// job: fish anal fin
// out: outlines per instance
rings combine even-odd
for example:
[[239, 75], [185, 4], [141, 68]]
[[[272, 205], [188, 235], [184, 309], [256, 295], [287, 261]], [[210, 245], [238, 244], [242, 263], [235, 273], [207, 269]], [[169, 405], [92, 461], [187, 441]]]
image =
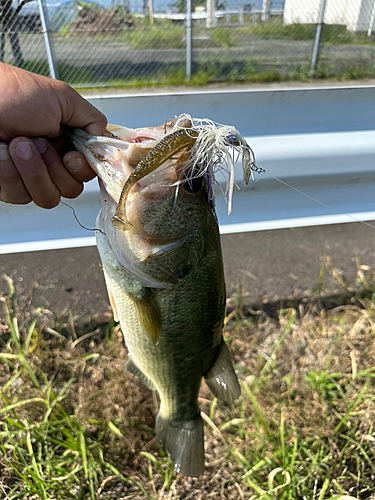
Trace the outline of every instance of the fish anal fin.
[[150, 340], [156, 345], [159, 340], [162, 328], [161, 314], [159, 307], [150, 290], [146, 288], [141, 298], [130, 295], [136, 308], [142, 327]]
[[133, 361], [130, 357], [128, 359], [125, 365], [125, 370], [130, 373], [138, 377], [148, 388], [152, 390], [156, 390], [156, 388], [154, 384], [138, 367]]
[[156, 420], [155, 429], [158, 440], [174, 464], [176, 471], [186, 476], [191, 476], [196, 477], [200, 475], [204, 472], [204, 435], [202, 418], [200, 415], [193, 420], [187, 421], [172, 421], [164, 418], [158, 414]]
[[241, 395], [241, 389], [237, 377], [234, 370], [231, 355], [228, 346], [223, 339], [218, 353], [212, 366], [205, 375], [205, 381], [212, 393], [219, 399], [227, 403], [231, 403]]

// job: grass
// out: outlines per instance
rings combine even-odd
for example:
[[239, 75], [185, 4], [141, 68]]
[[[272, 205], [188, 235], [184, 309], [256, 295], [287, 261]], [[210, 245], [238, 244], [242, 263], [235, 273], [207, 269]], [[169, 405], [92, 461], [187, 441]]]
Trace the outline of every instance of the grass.
[[[203, 47], [210, 47], [214, 46], [227, 48], [231, 46], [242, 47], [244, 43], [254, 40], [287, 40], [314, 41], [316, 33], [316, 25], [297, 23], [284, 26], [282, 16], [272, 16], [268, 21], [254, 23], [245, 15], [245, 25], [238, 25], [226, 26], [223, 20], [219, 19], [218, 26], [211, 29], [207, 29], [204, 21], [194, 21], [194, 36], [198, 37], [205, 36]], [[78, 34], [81, 38], [90, 39], [93, 43], [118, 42], [128, 43], [132, 48], [140, 49], [166, 48], [184, 48], [185, 42], [186, 30], [182, 22], [176, 22], [166, 19], [155, 19], [153, 24], [149, 23], [147, 19], [136, 19], [136, 24], [132, 28], [128, 28], [117, 34], [98, 34], [94, 35], [82, 33]], [[356, 32], [348, 31], [344, 25], [327, 25], [323, 26], [321, 39], [322, 43], [333, 44], [372, 45], [374, 41], [374, 37], [369, 37], [365, 31]], [[63, 37], [75, 35], [74, 31], [70, 31], [69, 26], [65, 25], [60, 32], [54, 35], [56, 39]], [[194, 44], [200, 43], [197, 39]]]
[[[92, 78], [89, 72], [85, 68], [81, 68], [71, 64], [62, 63], [58, 63], [57, 66], [59, 74], [59, 78], [63, 81], [70, 82], [75, 82], [88, 85], [92, 82]], [[26, 60], [24, 65], [24, 69], [45, 76], [50, 76], [50, 72], [48, 62], [45, 60], [38, 61], [36, 60]]]
[[[317, 295], [309, 300], [284, 301], [284, 308], [268, 317], [267, 304], [259, 305], [256, 311], [243, 302], [240, 290], [228, 303], [225, 336], [233, 354], [242, 389], [241, 399], [228, 406], [213, 398], [204, 383], [200, 395], [200, 405], [205, 422], [206, 446], [206, 471], [201, 478], [185, 478], [176, 473], [155, 440], [153, 426], [158, 404], [151, 392], [123, 369], [126, 353], [118, 327], [112, 322], [100, 324], [92, 331], [77, 330], [72, 317], [59, 326], [53, 323], [44, 306], [35, 310], [17, 298], [12, 282], [8, 279], [9, 291], [1, 298], [0, 343], [0, 495], [7, 499], [148, 499], [281, 499], [344, 500], [373, 498], [375, 469], [375, 299], [372, 270], [358, 261], [358, 283], [346, 284], [328, 255], [319, 275]], [[324, 306], [324, 285], [328, 275], [339, 283], [343, 294], [329, 308]]]
[[[319, 65], [313, 78], [309, 75], [310, 69], [309, 65], [301, 65], [294, 67], [283, 67], [277, 64], [265, 64], [260, 61], [249, 59], [242, 62], [234, 62], [221, 57], [221, 62], [209, 60], [193, 64], [193, 75], [188, 81], [185, 75], [185, 69], [183, 64], [176, 65], [172, 68], [165, 70], [150, 69], [148, 76], [112, 79], [94, 82], [89, 70], [66, 64], [58, 64], [60, 78], [82, 92], [84, 89], [121, 88], [133, 88], [167, 86], [178, 86], [182, 85], [194, 87], [217, 82], [238, 83], [244, 83], [248, 82], [257, 83], [288, 81], [314, 82], [314, 80], [335, 79], [340, 81], [351, 80], [356, 80], [375, 77], [375, 63], [354, 62], [350, 63], [343, 61], [336, 64], [331, 64], [323, 60]], [[25, 69], [49, 77], [49, 70], [47, 61], [26, 61]]]
[[[316, 32], [316, 24], [304, 24], [298, 23], [287, 25], [283, 24], [282, 16], [272, 16], [267, 22], [235, 28], [232, 32], [236, 40], [240, 39], [240, 35], [245, 33], [260, 39], [304, 40], [307, 41], [314, 41]], [[329, 25], [327, 24], [323, 26], [321, 38], [322, 43], [335, 44], [373, 44], [373, 39], [367, 35], [367, 32], [352, 32], [346, 29], [345, 25]]]

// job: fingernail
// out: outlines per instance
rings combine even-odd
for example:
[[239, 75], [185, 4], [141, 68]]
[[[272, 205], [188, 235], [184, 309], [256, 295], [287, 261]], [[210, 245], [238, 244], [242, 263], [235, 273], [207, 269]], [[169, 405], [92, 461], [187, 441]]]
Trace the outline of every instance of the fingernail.
[[34, 151], [31, 145], [28, 141], [22, 141], [18, 143], [14, 147], [13, 149], [16, 155], [19, 159], [26, 160], [30, 159], [33, 155]]
[[8, 145], [4, 144], [0, 144], [0, 161], [2, 161], [9, 160], [10, 158], [9, 149]]
[[85, 164], [81, 158], [77, 157], [73, 157], [66, 161], [65, 163], [68, 170], [73, 173], [77, 173], [80, 172], [85, 169]]
[[47, 150], [47, 143], [45, 139], [39, 137], [32, 140], [37, 149], [40, 154], [44, 154]]

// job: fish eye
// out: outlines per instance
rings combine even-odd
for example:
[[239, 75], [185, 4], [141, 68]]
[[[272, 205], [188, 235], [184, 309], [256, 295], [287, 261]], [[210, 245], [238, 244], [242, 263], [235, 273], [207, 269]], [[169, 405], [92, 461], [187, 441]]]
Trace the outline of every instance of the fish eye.
[[190, 179], [182, 184], [183, 187], [187, 193], [191, 194], [195, 194], [199, 192], [202, 187], [203, 183], [203, 181], [202, 177], [198, 177]]
[[237, 135], [229, 134], [225, 136], [225, 139], [226, 143], [230, 146], [241, 146], [241, 143], [239, 138]]

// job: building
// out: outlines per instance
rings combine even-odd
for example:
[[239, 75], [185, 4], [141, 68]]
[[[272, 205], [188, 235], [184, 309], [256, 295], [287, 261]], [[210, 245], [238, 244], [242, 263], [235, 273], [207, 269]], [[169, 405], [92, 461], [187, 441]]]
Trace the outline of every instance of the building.
[[[375, 0], [327, 0], [324, 18], [324, 24], [328, 24], [345, 25], [348, 30], [353, 31], [368, 31], [370, 27], [373, 30], [375, 6]], [[284, 11], [284, 24], [292, 24], [296, 23], [309, 24], [317, 24], [319, 13], [322, 0], [285, 0]]]

